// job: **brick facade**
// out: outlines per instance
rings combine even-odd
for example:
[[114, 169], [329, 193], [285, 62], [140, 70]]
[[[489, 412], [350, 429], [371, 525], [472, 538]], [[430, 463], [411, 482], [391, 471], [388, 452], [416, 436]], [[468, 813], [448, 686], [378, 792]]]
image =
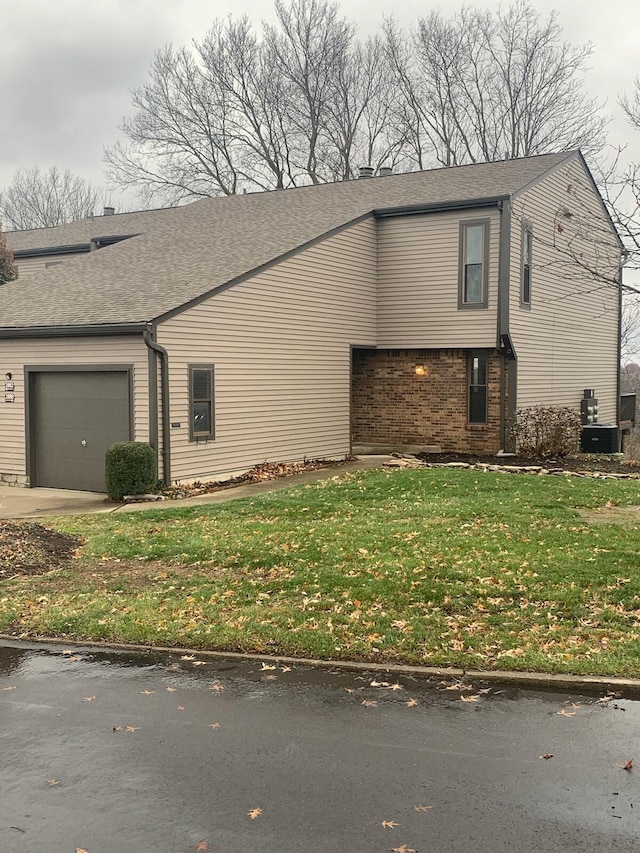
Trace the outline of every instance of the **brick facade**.
[[[353, 351], [352, 372], [352, 441], [357, 444], [402, 445], [439, 445], [443, 452], [494, 454], [501, 448], [500, 396], [502, 360], [496, 351], [488, 351], [488, 395], [486, 424], [469, 424], [467, 410], [468, 384], [468, 352], [464, 350], [357, 350]], [[416, 364], [424, 365], [427, 373], [423, 376], [415, 375]]]

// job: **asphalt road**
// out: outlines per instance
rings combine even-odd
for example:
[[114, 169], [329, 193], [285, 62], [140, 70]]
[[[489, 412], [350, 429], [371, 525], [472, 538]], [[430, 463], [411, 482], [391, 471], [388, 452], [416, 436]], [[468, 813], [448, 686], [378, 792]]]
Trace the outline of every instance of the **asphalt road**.
[[[408, 853], [578, 851], [640, 851], [639, 744], [640, 703], [622, 698], [599, 703], [595, 697], [400, 679], [400, 690], [379, 674], [328, 673], [295, 667], [264, 668], [256, 662], [181, 660], [180, 655], [120, 654], [23, 644], [0, 644], [0, 852], [5, 853], [186, 853], [191, 850], [251, 853]], [[623, 770], [628, 759], [638, 760], [638, 769]]]

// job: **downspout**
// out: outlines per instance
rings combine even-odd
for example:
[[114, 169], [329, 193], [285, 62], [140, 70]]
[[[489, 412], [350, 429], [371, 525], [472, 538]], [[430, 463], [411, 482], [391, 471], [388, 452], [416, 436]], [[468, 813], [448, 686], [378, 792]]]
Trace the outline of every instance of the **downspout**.
[[508, 442], [507, 424], [515, 416], [517, 389], [517, 357], [510, 336], [510, 286], [511, 222], [512, 196], [509, 199], [498, 203], [500, 218], [497, 313], [497, 347], [502, 358], [500, 397], [500, 436], [502, 448], [506, 450]]
[[618, 290], [618, 330], [617, 353], [616, 414], [616, 423], [618, 426], [618, 450], [620, 451], [622, 447], [622, 438], [620, 428], [621, 382], [622, 333], [623, 286], [623, 269], [628, 256], [628, 251], [623, 249], [621, 257], [619, 269]]
[[[171, 482], [170, 430], [168, 355], [168, 351], [155, 340], [156, 330], [155, 326], [150, 323], [143, 333], [143, 338], [147, 347], [160, 358], [161, 382], [161, 409], [162, 431], [162, 448], [161, 452], [163, 479], [168, 486]], [[156, 399], [155, 415], [157, 419], [157, 401]]]

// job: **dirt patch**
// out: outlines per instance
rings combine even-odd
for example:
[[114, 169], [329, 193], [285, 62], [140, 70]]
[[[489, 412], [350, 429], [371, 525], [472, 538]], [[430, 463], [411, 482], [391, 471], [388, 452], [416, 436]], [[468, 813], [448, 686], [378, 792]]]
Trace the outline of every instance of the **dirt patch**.
[[612, 524], [630, 527], [636, 527], [640, 526], [640, 506], [605, 506], [594, 509], [578, 509], [580, 516], [589, 524]]
[[37, 575], [69, 563], [82, 543], [79, 538], [52, 530], [36, 523], [0, 522], [0, 580], [21, 575]]

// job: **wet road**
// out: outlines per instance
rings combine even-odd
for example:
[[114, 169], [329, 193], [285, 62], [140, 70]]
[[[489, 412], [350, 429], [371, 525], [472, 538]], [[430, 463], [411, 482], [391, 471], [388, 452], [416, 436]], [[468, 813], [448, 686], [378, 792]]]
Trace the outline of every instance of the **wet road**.
[[[186, 853], [190, 850], [254, 853], [403, 853], [552, 851], [640, 851], [640, 797], [636, 797], [640, 767], [640, 703], [622, 698], [600, 703], [593, 697], [401, 679], [399, 688], [379, 674], [325, 673], [298, 667], [266, 669], [256, 662], [182, 660], [179, 655], [124, 654], [0, 643], [0, 852], [5, 853], [147, 853]], [[639, 770], [624, 771], [621, 766], [635, 757]]]

